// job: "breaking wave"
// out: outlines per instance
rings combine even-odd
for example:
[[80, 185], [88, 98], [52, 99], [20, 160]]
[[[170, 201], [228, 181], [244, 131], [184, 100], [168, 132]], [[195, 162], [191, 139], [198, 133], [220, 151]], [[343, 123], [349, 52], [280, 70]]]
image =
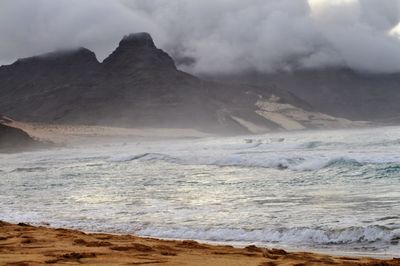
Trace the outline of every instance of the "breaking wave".
[[363, 163], [351, 158], [344, 157], [324, 158], [310, 157], [312, 158], [300, 157], [285, 158], [275, 157], [264, 157], [262, 153], [255, 156], [247, 154], [234, 154], [223, 156], [182, 156], [182, 158], [165, 154], [157, 153], [142, 153], [144, 154], [118, 156], [112, 157], [107, 160], [110, 162], [129, 162], [137, 160], [146, 161], [162, 161], [172, 163], [187, 165], [206, 165], [226, 167], [229, 166], [235, 167], [264, 168], [272, 168], [282, 170], [307, 171], [312, 171], [330, 167], [360, 167], [364, 165]]
[[144, 154], [130, 155], [125, 155], [112, 157], [107, 160], [110, 162], [128, 162], [137, 160], [142, 159], [148, 161], [164, 161], [172, 163], [179, 163], [180, 161], [179, 159], [169, 155], [158, 153], [142, 153]]
[[304, 227], [298, 228], [288, 228], [257, 230], [231, 229], [220, 228], [204, 229], [182, 228], [175, 228], [171, 229], [163, 228], [149, 228], [140, 230], [135, 233], [144, 236], [148, 236], [179, 239], [193, 239], [209, 241], [253, 242], [264, 243], [302, 244], [306, 243], [310, 245], [339, 245], [344, 244], [348, 245], [355, 244], [372, 244], [378, 242], [385, 245], [397, 245], [400, 240], [400, 229], [392, 229], [381, 226], [368, 226], [366, 227], [354, 227], [339, 229], [330, 229], [308, 228]]
[[17, 168], [11, 171], [12, 172], [26, 172], [28, 173], [33, 172], [44, 171], [48, 170], [48, 168], [42, 167], [27, 167], [25, 168]]

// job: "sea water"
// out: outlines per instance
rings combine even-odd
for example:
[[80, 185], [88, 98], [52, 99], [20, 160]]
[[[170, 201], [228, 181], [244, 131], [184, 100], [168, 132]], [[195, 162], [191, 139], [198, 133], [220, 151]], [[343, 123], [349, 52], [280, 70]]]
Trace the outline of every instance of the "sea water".
[[376, 256], [387, 255], [400, 256], [400, 126], [368, 129], [325, 131], [309, 131], [248, 136], [156, 141], [116, 141], [112, 143], [61, 148], [16, 154], [0, 155], [0, 220], [38, 224], [92, 231], [115, 233], [126, 233], [163, 238], [190, 239], [238, 244], [253, 244], [305, 250], [322, 250], [328, 252], [354, 252]]

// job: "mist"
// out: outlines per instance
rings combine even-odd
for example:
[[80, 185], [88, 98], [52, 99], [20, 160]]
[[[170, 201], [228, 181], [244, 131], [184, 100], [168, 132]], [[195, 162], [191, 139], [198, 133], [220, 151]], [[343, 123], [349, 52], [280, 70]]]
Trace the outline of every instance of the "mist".
[[94, 50], [100, 62], [114, 50], [122, 36], [130, 33], [145, 31], [151, 33], [158, 47], [166, 50], [176, 59], [181, 69], [198, 74], [236, 73], [246, 71], [270, 72], [302, 68], [339, 67], [348, 67], [357, 71], [379, 73], [391, 73], [400, 71], [400, 0], [250, 0], [246, 1], [236, 0], [203, 1], [187, 0], [122, 0], [118, 1], [110, 0], [3, 0], [0, 4], [0, 64], [9, 64], [19, 58], [31, 56], [59, 49], [68, 49], [81, 46]]

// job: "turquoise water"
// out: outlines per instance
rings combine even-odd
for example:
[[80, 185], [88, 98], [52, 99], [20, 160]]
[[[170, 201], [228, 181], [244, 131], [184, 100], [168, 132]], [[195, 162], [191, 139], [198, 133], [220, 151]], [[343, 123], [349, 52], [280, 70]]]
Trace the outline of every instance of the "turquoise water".
[[116, 142], [104, 145], [91, 145], [0, 156], [0, 220], [38, 224], [48, 223], [52, 226], [116, 233], [132, 233], [144, 236], [180, 239], [191, 239], [232, 243], [266, 245], [332, 252], [355, 252], [376, 255], [400, 255], [400, 127], [372, 129], [278, 133], [256, 136], [138, 142]]

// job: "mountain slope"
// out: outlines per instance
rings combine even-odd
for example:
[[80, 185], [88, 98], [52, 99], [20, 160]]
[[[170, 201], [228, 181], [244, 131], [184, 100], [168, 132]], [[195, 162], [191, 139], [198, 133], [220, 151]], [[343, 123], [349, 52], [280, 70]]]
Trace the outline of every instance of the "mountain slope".
[[[283, 129], [293, 129], [283, 124], [299, 124], [294, 128], [319, 127], [319, 123], [309, 123], [308, 118], [303, 116], [298, 121], [298, 116], [282, 114], [285, 118], [283, 123], [281, 117], [271, 116], [271, 109], [266, 116], [265, 104], [287, 104], [299, 110], [312, 111], [309, 105], [289, 92], [277, 89], [272, 86], [262, 87], [239, 84], [205, 81], [177, 69], [173, 60], [168, 54], [156, 47], [150, 35], [146, 33], [138, 33], [124, 37], [114, 52], [101, 63], [97, 61], [95, 54], [85, 48], [48, 54], [19, 60], [12, 65], [0, 67], [0, 111], [18, 120], [53, 123], [66, 123], [136, 127], [158, 127], [193, 128], [210, 132], [235, 134], [239, 133], [260, 132]], [[343, 122], [330, 117], [337, 122], [337, 126], [343, 126]], [[279, 108], [272, 112], [283, 112]], [[315, 112], [314, 117], [321, 116]]]
[[288, 90], [309, 103], [315, 110], [335, 116], [342, 117], [353, 120], [358, 120], [388, 122], [400, 122], [400, 74], [369, 74], [356, 72], [349, 69], [339, 68], [328, 68], [325, 69], [296, 70], [291, 72], [282, 72], [271, 74], [250, 74], [226, 77], [219, 77], [220, 80], [233, 79], [239, 82], [247, 81], [247, 83], [265, 87], [274, 86], [283, 90]]

